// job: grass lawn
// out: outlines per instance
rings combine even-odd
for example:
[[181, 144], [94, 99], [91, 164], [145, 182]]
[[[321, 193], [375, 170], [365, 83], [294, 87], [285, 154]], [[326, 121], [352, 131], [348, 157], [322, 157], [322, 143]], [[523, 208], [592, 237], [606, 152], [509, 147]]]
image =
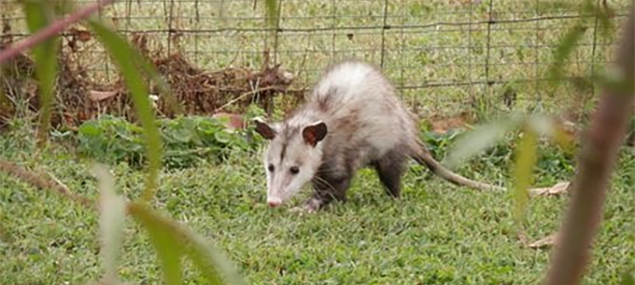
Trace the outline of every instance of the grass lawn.
[[[357, 177], [349, 194], [350, 203], [338, 204], [316, 215], [300, 216], [281, 209], [272, 210], [266, 206], [264, 176], [257, 156], [236, 152], [229, 162], [221, 165], [203, 164], [198, 167], [164, 171], [161, 176], [160, 189], [153, 204], [165, 213], [210, 239], [234, 261], [250, 284], [537, 284], [548, 265], [549, 249], [531, 249], [523, 247], [516, 237], [512, 214], [512, 193], [482, 193], [456, 187], [437, 179], [425, 179], [414, 164], [404, 179], [404, 195], [402, 201], [393, 201], [384, 195], [373, 171], [363, 171]], [[97, 278], [100, 271], [97, 237], [97, 214], [51, 193], [40, 191], [0, 173], [0, 284], [79, 284]], [[617, 284], [622, 273], [635, 265], [633, 223], [635, 211], [633, 189], [635, 166], [634, 154], [625, 149], [620, 155], [619, 164], [605, 208], [605, 215], [586, 284]], [[94, 199], [97, 193], [96, 182], [88, 170], [88, 162], [74, 157], [60, 146], [38, 155], [28, 132], [23, 130], [0, 137], [3, 158], [53, 174], [73, 191]], [[120, 269], [121, 277], [133, 284], [158, 284], [160, 279], [155, 253], [138, 225], [129, 221]], [[528, 237], [534, 240], [552, 233], [558, 226], [568, 199], [564, 196], [532, 198], [528, 216]], [[459, 170], [467, 176], [489, 181], [507, 181], [508, 159], [492, 153], [477, 158]], [[543, 150], [536, 175], [543, 186], [571, 177], [571, 166], [563, 168], [562, 155], [551, 147]], [[137, 197], [142, 189], [145, 174], [122, 163], [113, 166], [119, 191], [128, 197]], [[198, 284], [196, 274], [189, 270], [187, 284]]]

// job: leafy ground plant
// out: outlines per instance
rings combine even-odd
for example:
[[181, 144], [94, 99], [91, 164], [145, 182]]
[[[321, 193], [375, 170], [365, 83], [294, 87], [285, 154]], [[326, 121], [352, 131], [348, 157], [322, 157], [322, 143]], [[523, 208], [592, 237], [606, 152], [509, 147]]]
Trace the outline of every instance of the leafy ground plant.
[[[168, 169], [190, 167], [194, 167], [203, 161], [217, 163], [225, 161], [230, 154], [235, 151], [253, 152], [260, 144], [261, 138], [254, 133], [253, 126], [249, 125], [245, 128], [229, 129], [221, 118], [196, 116], [184, 116], [173, 119], [160, 119], [156, 121], [162, 140], [164, 150], [161, 163]], [[143, 129], [137, 125], [129, 122], [123, 118], [106, 115], [97, 119], [88, 121], [82, 124], [77, 131], [78, 149], [79, 154], [90, 159], [111, 164], [126, 162], [133, 167], [141, 167], [147, 163]]]

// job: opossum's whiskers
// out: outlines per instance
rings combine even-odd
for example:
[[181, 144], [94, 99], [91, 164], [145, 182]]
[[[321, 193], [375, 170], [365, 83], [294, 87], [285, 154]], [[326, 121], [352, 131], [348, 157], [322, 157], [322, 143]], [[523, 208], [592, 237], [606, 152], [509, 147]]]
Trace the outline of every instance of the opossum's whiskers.
[[324, 186], [328, 188], [328, 190], [334, 191], [335, 189], [333, 185], [332, 185], [326, 180], [318, 176], [315, 176], [314, 179], [315, 179], [315, 183], [320, 186]]

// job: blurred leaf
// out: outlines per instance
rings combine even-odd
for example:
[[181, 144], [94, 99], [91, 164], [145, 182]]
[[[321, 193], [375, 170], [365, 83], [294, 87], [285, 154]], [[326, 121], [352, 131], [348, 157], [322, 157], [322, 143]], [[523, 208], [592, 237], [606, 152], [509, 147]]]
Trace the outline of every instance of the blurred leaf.
[[527, 204], [529, 196], [529, 188], [532, 183], [533, 177], [532, 172], [537, 160], [537, 148], [538, 136], [533, 130], [527, 129], [522, 135], [516, 153], [514, 172], [514, 218], [521, 231], [524, 227], [525, 213], [527, 208]]
[[592, 80], [596, 82], [605, 87], [617, 90], [623, 93], [632, 94], [635, 90], [635, 82], [632, 78], [628, 78], [621, 73], [617, 70], [613, 68], [608, 68], [606, 73], [596, 73], [592, 75]]
[[[48, 138], [51, 114], [51, 107], [54, 100], [54, 90], [58, 66], [57, 58], [58, 44], [58, 36], [54, 36], [34, 46], [32, 50], [35, 58], [35, 73], [38, 79], [39, 88], [40, 110], [40, 125], [38, 131], [38, 145], [43, 145]], [[26, 22], [30, 33], [34, 33], [48, 26], [54, 19], [54, 15], [51, 8], [52, 2], [44, 0], [36, 1], [23, 0], [22, 3], [26, 18]]]
[[57, 14], [66, 14], [71, 13], [77, 10], [78, 8], [75, 2], [70, 0], [64, 0], [62, 1], [47, 1], [49, 2], [53, 2], [54, 8], [53, 6], [54, 10]]
[[153, 197], [155, 189], [157, 185], [158, 172], [161, 166], [161, 160], [162, 144], [158, 129], [155, 123], [155, 116], [150, 102], [148, 90], [144, 82], [137, 69], [140, 66], [149, 66], [144, 57], [125, 40], [100, 22], [90, 20], [89, 24], [109, 53], [113, 60], [118, 66], [124, 77], [128, 90], [131, 92], [136, 113], [139, 118], [144, 129], [148, 162], [148, 173], [147, 182], [142, 197], [143, 200], [147, 201]]
[[513, 115], [507, 118], [499, 120], [491, 123], [482, 125], [457, 138], [457, 141], [451, 149], [448, 156], [443, 163], [447, 165], [451, 168], [456, 166], [464, 161], [469, 159], [488, 148], [492, 146], [504, 137], [505, 134], [519, 126], [525, 117], [521, 115]]
[[635, 285], [635, 276], [633, 270], [633, 268], [630, 268], [629, 271], [623, 273], [622, 276], [620, 285]]
[[[192, 233], [189, 233], [187, 237], [191, 245], [187, 253], [194, 263], [205, 276], [210, 280], [214, 280], [215, 276], [218, 276], [216, 272], [223, 272], [230, 281], [229, 284], [236, 284], [247, 285], [232, 265], [228, 259], [221, 255], [207, 242], [199, 236]], [[221, 284], [220, 282], [214, 284]]]
[[[601, 35], [609, 37], [614, 34], [615, 28], [611, 19], [612, 15], [615, 15], [615, 11], [610, 7], [608, 5], [606, 0], [600, 1], [586, 0], [582, 7], [584, 13], [587, 14], [595, 15], [597, 19], [600, 29]], [[602, 3], [600, 7], [600, 2]]]
[[117, 273], [116, 260], [122, 245], [125, 216], [125, 200], [116, 194], [114, 188], [114, 179], [107, 168], [101, 165], [94, 165], [91, 170], [92, 174], [98, 179], [100, 192], [99, 208], [100, 214], [99, 218], [100, 234], [102, 244], [101, 251], [106, 280], [116, 280]]
[[527, 118], [525, 122], [532, 130], [532, 131], [536, 132], [538, 136], [545, 136], [550, 137], [555, 134], [555, 123], [549, 116], [541, 115], [534, 115]]
[[131, 213], [145, 228], [148, 232], [149, 237], [152, 244], [157, 251], [166, 284], [171, 285], [181, 284], [182, 280], [181, 264], [180, 262], [183, 252], [183, 244], [178, 240], [176, 231], [169, 226], [169, 222], [151, 211], [147, 208], [139, 205], [134, 207]]
[[564, 124], [556, 124], [552, 135], [555, 142], [558, 145], [567, 153], [572, 153], [575, 149], [575, 138], [570, 132], [566, 130]]
[[631, 79], [627, 78], [621, 74], [617, 73], [614, 69], [609, 69], [612, 73], [609, 72], [603, 73], [596, 71], [590, 76], [576, 76], [571, 79], [573, 87], [577, 90], [583, 92], [587, 92], [593, 89], [595, 84], [598, 84], [603, 87], [613, 89], [618, 91], [621, 93], [625, 93], [632, 94], [635, 90], [635, 82]]
[[[563, 78], [563, 71], [566, 65], [564, 63], [569, 57], [584, 34], [587, 28], [589, 18], [580, 18], [577, 22], [567, 33], [562, 39], [554, 54], [554, 60], [548, 69], [548, 77], [551, 83], [555, 84]], [[600, 1], [586, 0], [582, 3], [581, 14], [594, 15], [598, 24], [600, 35], [610, 37], [614, 35], [615, 27], [611, 18], [615, 15], [615, 11], [609, 7], [606, 1]], [[592, 87], [588, 79], [579, 78], [574, 83], [576, 87], [584, 89]]]
[[271, 28], [277, 28], [278, 18], [279, 14], [278, 13], [278, 5], [277, 0], [266, 0], [266, 12], [268, 21], [267, 21]]
[[586, 27], [582, 26], [581, 23], [577, 23], [573, 28], [571, 28], [563, 38], [558, 46], [555, 50], [552, 64], [548, 67], [548, 77], [552, 83], [556, 83], [563, 78], [563, 72], [565, 65], [566, 67], [565, 61], [567, 60], [574, 49], [577, 43], [582, 37], [586, 31]]
[[[147, 228], [152, 239], [162, 239], [156, 243], [155, 247], [161, 247], [172, 261], [163, 263], [166, 265], [173, 266], [177, 264], [174, 259], [177, 254], [182, 255], [184, 254], [192, 260], [202, 274], [213, 284], [246, 284], [233, 267], [230, 261], [223, 256], [207, 242], [197, 235], [173, 221], [162, 217], [143, 204], [130, 204], [130, 212], [133, 217]], [[222, 281], [221, 273], [228, 279], [228, 283]], [[160, 259], [166, 256], [160, 255]], [[169, 270], [176, 270], [172, 268]]]
[[526, 120], [527, 125], [540, 137], [547, 137], [553, 140], [565, 150], [570, 151], [574, 145], [574, 141], [571, 135], [564, 129], [564, 125], [555, 121], [552, 117], [543, 115], [533, 115]]

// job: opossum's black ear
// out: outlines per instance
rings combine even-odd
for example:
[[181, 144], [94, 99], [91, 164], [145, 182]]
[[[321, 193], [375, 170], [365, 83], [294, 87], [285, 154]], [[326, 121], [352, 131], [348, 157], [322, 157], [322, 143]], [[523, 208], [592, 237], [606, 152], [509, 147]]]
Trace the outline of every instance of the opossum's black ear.
[[326, 136], [327, 132], [327, 127], [325, 123], [323, 122], [319, 122], [312, 125], [307, 126], [302, 130], [302, 134], [305, 142], [313, 147], [317, 145], [317, 143], [321, 141]]
[[272, 140], [275, 137], [276, 133], [274, 129], [273, 129], [267, 124], [257, 119], [252, 120], [255, 122], [256, 126], [256, 132], [258, 133], [264, 138], [268, 140]]

